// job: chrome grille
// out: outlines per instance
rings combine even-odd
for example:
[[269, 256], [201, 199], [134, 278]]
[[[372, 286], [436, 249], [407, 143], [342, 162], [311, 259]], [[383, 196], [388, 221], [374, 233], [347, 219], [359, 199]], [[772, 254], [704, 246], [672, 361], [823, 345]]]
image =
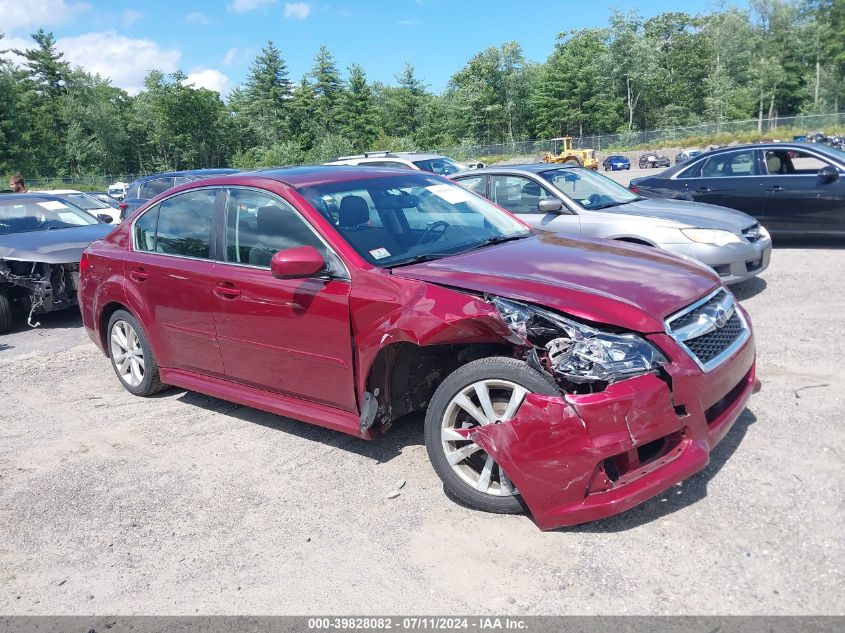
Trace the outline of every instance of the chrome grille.
[[721, 287], [716, 291], [668, 318], [666, 322], [667, 331], [704, 371], [709, 371], [723, 362], [750, 337], [750, 329], [741, 312], [737, 309], [733, 296]]

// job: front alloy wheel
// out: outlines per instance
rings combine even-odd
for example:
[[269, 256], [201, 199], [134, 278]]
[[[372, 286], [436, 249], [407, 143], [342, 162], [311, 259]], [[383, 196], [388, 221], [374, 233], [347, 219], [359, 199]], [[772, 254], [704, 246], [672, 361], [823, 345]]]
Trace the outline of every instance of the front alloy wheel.
[[517, 488], [494, 458], [473, 441], [471, 436], [479, 427], [507, 423], [516, 416], [528, 394], [560, 395], [556, 382], [514, 357], [491, 357], [474, 361], [461, 367], [448, 376], [439, 386], [429, 404], [425, 424], [425, 438], [429, 457], [448, 494], [468, 506], [487, 511], [503, 513], [521, 512], [523, 508]]

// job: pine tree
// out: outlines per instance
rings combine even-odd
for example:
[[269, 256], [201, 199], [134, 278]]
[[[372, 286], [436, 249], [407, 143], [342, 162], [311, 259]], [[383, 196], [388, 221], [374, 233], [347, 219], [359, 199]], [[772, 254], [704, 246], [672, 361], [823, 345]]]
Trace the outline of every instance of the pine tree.
[[333, 57], [325, 45], [321, 46], [315, 58], [315, 63], [311, 74], [314, 80], [313, 91], [316, 100], [318, 121], [324, 133], [329, 134], [336, 130], [336, 112], [343, 89], [337, 66]]
[[363, 68], [357, 64], [353, 64], [349, 69], [349, 74], [348, 86], [339, 103], [338, 120], [341, 135], [352, 142], [354, 150], [359, 152], [372, 149], [372, 144], [378, 135], [377, 117], [374, 105], [372, 91], [366, 80]]

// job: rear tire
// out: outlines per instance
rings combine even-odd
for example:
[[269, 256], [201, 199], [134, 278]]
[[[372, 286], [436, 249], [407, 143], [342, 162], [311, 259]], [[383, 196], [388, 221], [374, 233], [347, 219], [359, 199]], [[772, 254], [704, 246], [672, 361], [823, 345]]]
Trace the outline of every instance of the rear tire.
[[460, 431], [483, 425], [505, 422], [513, 417], [528, 394], [560, 395], [560, 391], [554, 380], [519, 360], [507, 357], [488, 357], [468, 363], [447, 376], [435, 392], [428, 406], [425, 422], [425, 439], [427, 451], [434, 470], [442, 480], [447, 495], [472, 508], [495, 513], [521, 513], [523, 506], [518, 491], [492, 457], [470, 440], [462, 438]]
[[145, 332], [135, 317], [126, 310], [117, 310], [111, 317], [108, 324], [106, 344], [114, 371], [125, 389], [135, 395], [144, 397], [153, 395], [167, 388], [167, 385], [161, 383], [157, 363]]
[[11, 301], [5, 293], [0, 289], [0, 333], [8, 332], [13, 327], [13, 313]]

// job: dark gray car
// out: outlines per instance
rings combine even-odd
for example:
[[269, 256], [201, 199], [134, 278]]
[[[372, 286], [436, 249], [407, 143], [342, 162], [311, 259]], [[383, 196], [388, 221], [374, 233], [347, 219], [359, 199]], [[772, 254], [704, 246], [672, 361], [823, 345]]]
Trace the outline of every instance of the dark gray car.
[[771, 254], [771, 240], [767, 232], [754, 218], [732, 209], [687, 201], [647, 199], [632, 193], [611, 179], [584, 168], [544, 164], [491, 167], [453, 175], [453, 180], [486, 197], [538, 229], [578, 237], [599, 237], [653, 246], [704, 263], [715, 270], [726, 284], [737, 283], [757, 275], [768, 266]]

